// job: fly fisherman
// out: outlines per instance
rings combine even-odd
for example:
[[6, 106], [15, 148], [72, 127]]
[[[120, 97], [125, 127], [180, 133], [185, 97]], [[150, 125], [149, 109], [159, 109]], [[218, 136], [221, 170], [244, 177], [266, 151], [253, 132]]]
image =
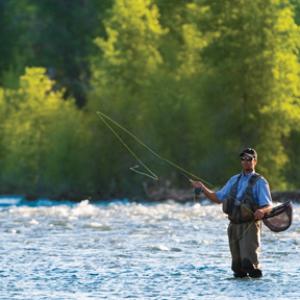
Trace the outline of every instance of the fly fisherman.
[[261, 224], [260, 220], [268, 213], [272, 210], [272, 201], [268, 182], [262, 176], [255, 172], [255, 167], [257, 163], [257, 154], [255, 150], [251, 148], [246, 148], [240, 154], [242, 168], [242, 172], [230, 178], [223, 188], [216, 192], [211, 191], [200, 181], [192, 181], [193, 188], [201, 189], [207, 198], [216, 203], [223, 203], [223, 211], [227, 214], [230, 221], [228, 228], [228, 233], [229, 243], [232, 259], [232, 268], [235, 277], [241, 278], [248, 276], [256, 278], [263, 276], [259, 265], [258, 258], [258, 252], [260, 244], [260, 232]]

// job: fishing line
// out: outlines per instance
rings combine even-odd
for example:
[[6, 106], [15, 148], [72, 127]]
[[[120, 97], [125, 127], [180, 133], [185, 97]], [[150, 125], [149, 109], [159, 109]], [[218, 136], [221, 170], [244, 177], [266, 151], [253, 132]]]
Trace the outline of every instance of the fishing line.
[[123, 145], [136, 160], [150, 173], [148, 173], [136, 170], [139, 166], [137, 165], [133, 167], [130, 168], [130, 170], [141, 175], [148, 177], [154, 180], [158, 180], [159, 179], [157, 175], [138, 157], [135, 153], [125, 142], [120, 136], [109, 124], [104, 118], [102, 113], [98, 111], [97, 114], [103, 122], [111, 131], [116, 137]]
[[153, 155], [157, 158], [165, 162], [170, 165], [176, 169], [181, 171], [186, 178], [185, 174], [188, 175], [194, 179], [199, 180], [211, 186], [213, 186], [212, 184], [196, 175], [188, 171], [182, 167], [166, 158], [163, 157], [153, 150], [142, 141], [135, 135], [123, 126], [101, 111], [96, 111], [98, 116], [103, 122], [112, 132], [116, 137], [130, 153], [149, 173], [136, 170], [140, 166], [135, 166], [129, 169], [134, 172], [151, 178], [155, 180], [160, 179], [138, 156], [125, 142], [120, 136], [112, 127], [108, 122], [110, 122], [127, 134], [135, 140], [139, 144], [145, 148]]
[[[148, 173], [141, 171], [137, 170], [139, 167], [139, 165], [134, 165], [136, 166], [130, 168], [130, 170], [136, 173], [150, 178], [154, 180], [159, 180], [159, 178], [141, 159], [127, 144], [108, 122], [109, 121], [124, 132], [134, 139], [137, 143], [141, 145], [145, 148], [156, 157], [161, 160], [164, 161], [175, 168], [181, 171], [181, 174], [191, 182], [191, 178], [186, 175], [188, 175], [195, 179], [199, 180], [206, 183], [211, 186], [213, 186], [212, 184], [196, 175], [190, 172], [173, 162], [168, 159], [163, 157], [153, 150], [127, 129], [107, 115], [100, 111], [96, 111], [97, 114], [102, 121], [110, 130], [116, 137], [120, 142], [129, 152], [144, 169], [148, 171]], [[254, 224], [255, 224], [256, 220], [252, 220], [246, 228], [245, 232], [239, 237], [229, 243], [234, 243], [240, 241], [246, 234]], [[254, 216], [254, 214], [249, 208], [245, 206], [246, 209]]]

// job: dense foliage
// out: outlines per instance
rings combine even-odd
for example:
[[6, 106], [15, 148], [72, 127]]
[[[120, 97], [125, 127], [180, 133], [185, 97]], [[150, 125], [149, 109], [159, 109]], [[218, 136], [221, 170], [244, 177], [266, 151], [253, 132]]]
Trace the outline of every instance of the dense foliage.
[[[192, 0], [186, 1], [164, 0], [44, 0], [2, 0], [0, 4], [0, 113], [1, 193], [15, 193], [61, 197], [88, 197], [128, 196], [141, 193], [145, 181], [152, 183], [150, 179], [128, 171], [137, 162], [98, 117], [96, 111], [102, 111], [134, 133], [161, 155], [218, 186], [223, 184], [229, 176], [239, 171], [238, 153], [245, 146], [255, 147], [259, 154], [258, 170], [269, 180], [273, 190], [299, 188], [300, 138], [300, 53], [300, 3], [294, 0], [222, 0]], [[163, 180], [170, 180], [174, 186], [187, 185], [179, 171], [159, 160], [148, 151], [114, 126], [126, 143]]]

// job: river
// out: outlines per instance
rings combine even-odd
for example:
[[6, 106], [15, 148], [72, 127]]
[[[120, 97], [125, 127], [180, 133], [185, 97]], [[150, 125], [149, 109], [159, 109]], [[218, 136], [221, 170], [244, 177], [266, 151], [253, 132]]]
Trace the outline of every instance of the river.
[[1, 241], [0, 246], [1, 259], [0, 278], [0, 299], [12, 300], [55, 299], [59, 300], [82, 299], [218, 299], [300, 299], [300, 205], [294, 204], [294, 223], [286, 232], [274, 233], [263, 226], [262, 237], [261, 262], [264, 274], [261, 279], [234, 279], [230, 267], [230, 257], [226, 231], [227, 221], [219, 206], [206, 203], [191, 203], [181, 204], [170, 201], [155, 203], [136, 203], [125, 200], [100, 203], [96, 204], [85, 201], [78, 203], [41, 200], [33, 202], [27, 202], [17, 198], [0, 198]]

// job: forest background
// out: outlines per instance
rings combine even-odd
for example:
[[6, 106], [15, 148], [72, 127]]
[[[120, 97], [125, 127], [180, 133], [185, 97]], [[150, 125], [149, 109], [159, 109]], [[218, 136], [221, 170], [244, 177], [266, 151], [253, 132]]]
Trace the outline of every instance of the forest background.
[[[158, 153], [186, 169], [214, 183], [215, 187], [223, 185], [228, 177], [240, 171], [239, 151], [247, 145], [258, 150], [258, 171], [268, 179], [273, 190], [286, 190], [299, 189], [300, 169], [300, 0], [37, 0], [0, 0], [0, 193], [42, 196], [55, 198], [87, 196], [101, 198], [142, 196], [145, 184], [152, 185], [152, 180], [129, 171], [136, 161], [95, 114], [99, 109], [127, 128]], [[160, 178], [160, 182], [166, 182], [179, 188], [189, 186], [180, 172], [159, 160], [126, 134], [118, 131], [132, 149]]]

